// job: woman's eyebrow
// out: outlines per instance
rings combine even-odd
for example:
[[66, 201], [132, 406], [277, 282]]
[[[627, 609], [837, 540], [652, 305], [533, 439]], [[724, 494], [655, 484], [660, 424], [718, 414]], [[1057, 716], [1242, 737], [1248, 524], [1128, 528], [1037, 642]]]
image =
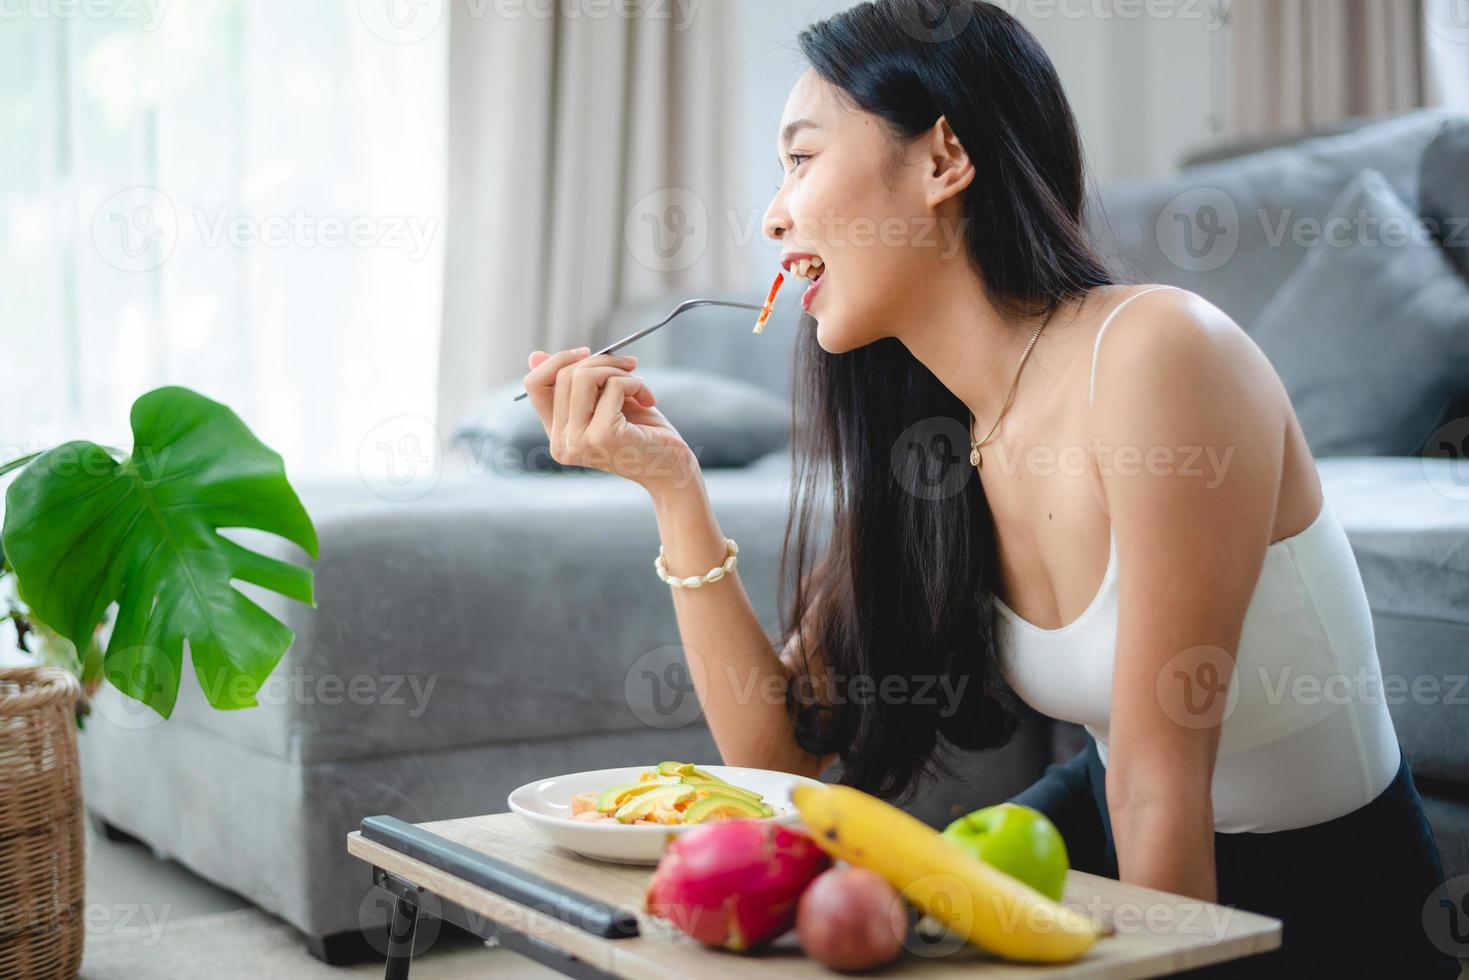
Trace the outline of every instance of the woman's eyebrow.
[[781, 146], [788, 146], [795, 134], [803, 129], [812, 128], [817, 129], [821, 128], [816, 122], [807, 118], [798, 118], [787, 124], [782, 131], [780, 141]]

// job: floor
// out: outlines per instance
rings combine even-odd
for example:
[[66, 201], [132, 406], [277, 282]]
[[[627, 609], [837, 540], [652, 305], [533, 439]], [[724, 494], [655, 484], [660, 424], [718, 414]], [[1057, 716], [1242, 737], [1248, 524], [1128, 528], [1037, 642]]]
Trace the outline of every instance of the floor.
[[[82, 971], [83, 980], [170, 980], [206, 976], [213, 980], [254, 980], [262, 976], [292, 980], [344, 980], [383, 975], [380, 963], [343, 968], [328, 968], [308, 955], [298, 934], [289, 926], [259, 910], [240, 897], [203, 880], [175, 862], [159, 859], [141, 842], [107, 840], [88, 827], [86, 949]], [[558, 975], [505, 949], [462, 944], [447, 948], [431, 948], [416, 959], [411, 972], [414, 980], [458, 980], [489, 975], [510, 980], [541, 980]]]

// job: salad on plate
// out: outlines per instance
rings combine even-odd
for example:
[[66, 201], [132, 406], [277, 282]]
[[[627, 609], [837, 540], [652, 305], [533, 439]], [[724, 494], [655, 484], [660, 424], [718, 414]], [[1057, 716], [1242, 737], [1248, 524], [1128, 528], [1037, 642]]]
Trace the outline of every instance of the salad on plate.
[[609, 787], [602, 791], [577, 794], [571, 800], [572, 820], [591, 823], [683, 825], [734, 819], [771, 817], [776, 813], [760, 793], [730, 783], [690, 763], [665, 761], [642, 772], [637, 781]]

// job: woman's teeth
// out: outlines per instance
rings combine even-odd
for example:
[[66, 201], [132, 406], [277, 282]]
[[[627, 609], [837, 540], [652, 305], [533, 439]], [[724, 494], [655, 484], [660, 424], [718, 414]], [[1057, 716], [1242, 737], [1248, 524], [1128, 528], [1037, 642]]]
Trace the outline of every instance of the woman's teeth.
[[824, 281], [825, 269], [823, 260], [818, 257], [803, 259], [792, 265], [792, 272], [801, 277], [811, 281], [801, 298], [802, 309], [809, 311], [816, 295]]

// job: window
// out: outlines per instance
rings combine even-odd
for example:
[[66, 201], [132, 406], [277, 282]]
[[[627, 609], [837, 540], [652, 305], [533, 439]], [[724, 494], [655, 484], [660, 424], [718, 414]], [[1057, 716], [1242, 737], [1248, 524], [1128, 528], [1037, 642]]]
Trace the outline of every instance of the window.
[[0, 460], [73, 437], [130, 447], [127, 410], [139, 393], [164, 384], [183, 384], [231, 405], [268, 445], [284, 454], [291, 477], [351, 473], [374, 428], [400, 415], [432, 417], [444, 243], [447, 24], [409, 43], [374, 33], [355, 2], [295, 3], [278, 0], [197, 0], [176, 4], [145, 0], [19, 0], [0, 13], [0, 378]]

